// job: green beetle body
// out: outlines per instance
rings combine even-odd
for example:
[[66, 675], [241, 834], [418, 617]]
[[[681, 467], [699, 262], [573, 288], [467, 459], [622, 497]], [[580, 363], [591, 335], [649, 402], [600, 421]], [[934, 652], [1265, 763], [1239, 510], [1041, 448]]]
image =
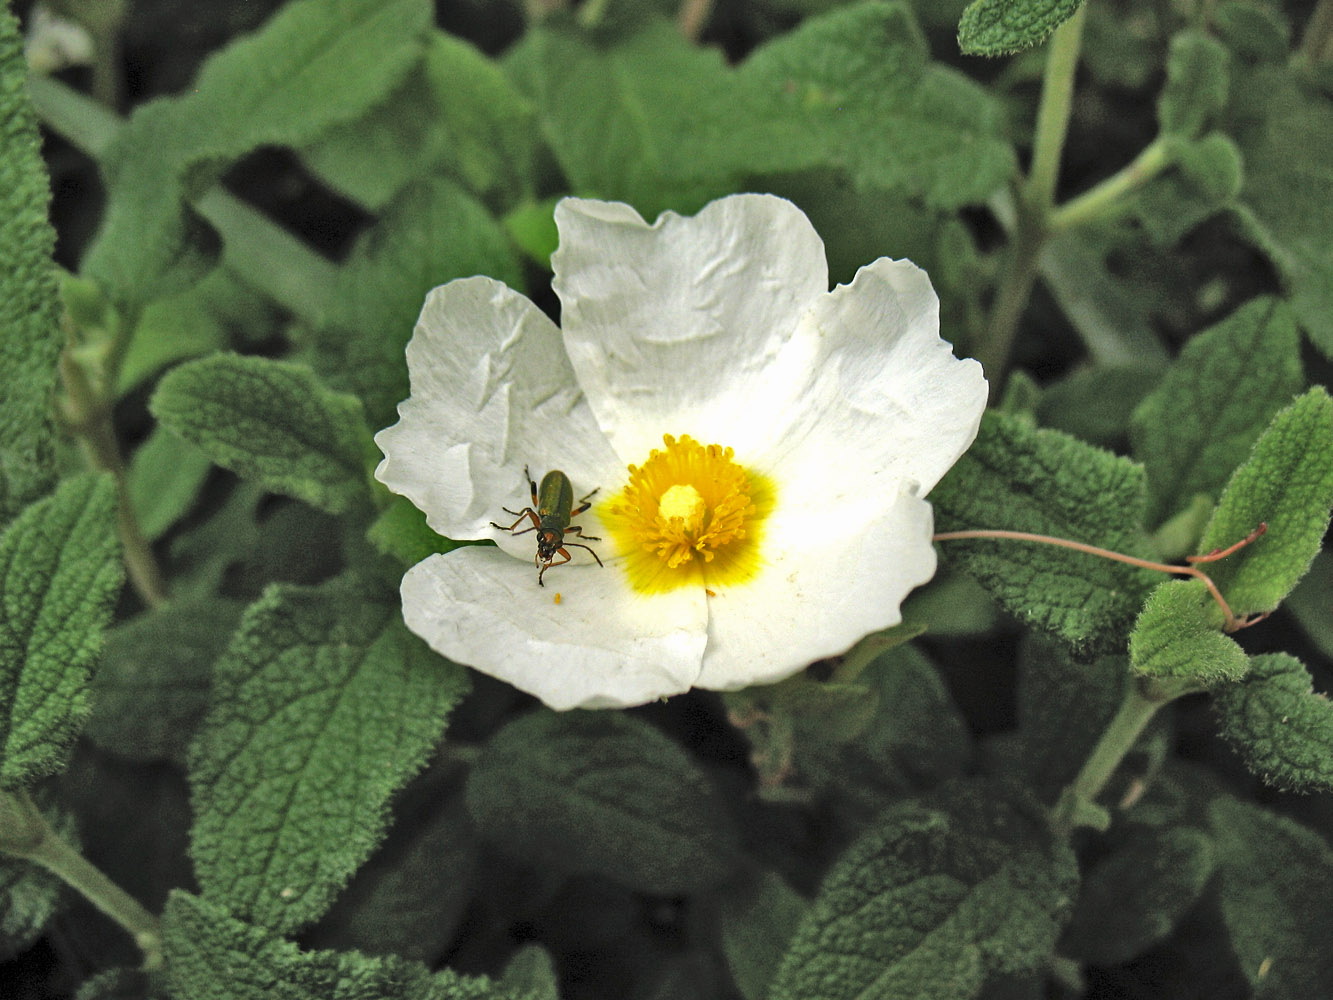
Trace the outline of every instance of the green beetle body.
[[[575, 535], [587, 541], [601, 541], [599, 537], [582, 535], [582, 526], [570, 524], [573, 518], [591, 507], [589, 500], [598, 490], [594, 490], [579, 500], [579, 506], [575, 509], [572, 484], [568, 476], [556, 469], [545, 473], [539, 488], [525, 465], [524, 475], [529, 487], [532, 506], [518, 511], [502, 508], [505, 512], [516, 516], [517, 520], [508, 527], [491, 521], [492, 526], [516, 535], [538, 531], [537, 548], [534, 564], [539, 567], [538, 583], [542, 586], [545, 571], [555, 565], [563, 565], [572, 559], [567, 547], [580, 547], [590, 552], [599, 566], [603, 565], [597, 553], [589, 546], [580, 542], [567, 542], [565, 535]], [[515, 530], [526, 518], [531, 525], [521, 531]], [[554, 562], [556, 556], [563, 556], [562, 562]]]

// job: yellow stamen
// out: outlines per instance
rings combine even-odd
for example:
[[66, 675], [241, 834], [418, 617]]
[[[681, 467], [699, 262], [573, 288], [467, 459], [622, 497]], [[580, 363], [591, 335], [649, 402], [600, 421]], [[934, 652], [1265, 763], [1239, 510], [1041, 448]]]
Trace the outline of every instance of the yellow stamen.
[[736, 583], [750, 577], [758, 567], [758, 530], [772, 506], [773, 491], [768, 479], [734, 462], [734, 450], [715, 444], [704, 446], [685, 434], [678, 439], [664, 435], [665, 449], [653, 449], [642, 466], [629, 465], [629, 483], [599, 507], [598, 513], [623, 557], [632, 586], [643, 592], [659, 592], [690, 584]]

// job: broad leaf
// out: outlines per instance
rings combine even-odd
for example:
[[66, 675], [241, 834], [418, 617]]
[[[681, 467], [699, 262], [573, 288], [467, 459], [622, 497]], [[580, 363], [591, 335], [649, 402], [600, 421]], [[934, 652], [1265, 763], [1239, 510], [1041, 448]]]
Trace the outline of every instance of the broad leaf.
[[739, 892], [727, 893], [722, 900], [721, 925], [722, 945], [733, 981], [747, 1000], [762, 1000], [777, 968], [808, 907], [808, 903], [777, 874], [767, 871], [754, 884]]
[[1228, 55], [1224, 46], [1214, 38], [1190, 29], [1172, 37], [1167, 63], [1167, 83], [1158, 100], [1158, 119], [1161, 132], [1188, 138], [1198, 138], [1225, 105], [1228, 89]]
[[103, 633], [124, 578], [114, 512], [115, 492], [109, 476], [89, 475], [65, 481], [53, 495], [29, 506], [7, 527], [0, 542], [0, 787], [24, 785], [61, 769], [89, 710], [88, 687], [90, 673], [100, 653]]
[[198, 447], [159, 425], [133, 454], [128, 472], [129, 498], [141, 531], [146, 539], [153, 541], [161, 537], [193, 506], [213, 464], [207, 455]]
[[1214, 703], [1221, 717], [1221, 733], [1243, 758], [1252, 772], [1274, 787], [1306, 791], [1333, 789], [1333, 706], [1325, 694], [1313, 692], [1313, 680], [1302, 662], [1284, 652], [1251, 657], [1249, 674], [1238, 683], [1218, 690]]
[[1191, 339], [1155, 391], [1134, 412], [1130, 426], [1135, 455], [1147, 469], [1150, 498], [1149, 523], [1156, 524], [1188, 504], [1193, 495], [1202, 493], [1215, 500], [1233, 471], [1253, 445], [1277, 411], [1288, 404], [1304, 385], [1299, 336], [1292, 313], [1279, 299], [1259, 298], [1247, 303], [1224, 320]]
[[[1023, 419], [990, 412], [985, 415], [976, 441], [931, 494], [937, 530], [1000, 529], [1038, 533], [1073, 540], [1132, 555], [1143, 555], [1146, 547], [1139, 527], [1145, 500], [1143, 468], [1139, 465], [1055, 431], [1033, 429]], [[978, 578], [1011, 614], [1056, 636], [1078, 651], [1091, 652], [1114, 649], [1122, 643], [1130, 621], [1156, 576], [1118, 562], [1039, 543], [1012, 540], [942, 541], [943, 554]]]
[[1238, 680], [1247, 672], [1248, 665], [1244, 652], [1236, 642], [1222, 631], [1223, 614], [1200, 580], [1164, 582], [1149, 596], [1130, 636], [1129, 646], [1131, 665], [1139, 675], [1161, 678], [1192, 679], [1204, 684]]
[[300, 499], [330, 513], [342, 513], [368, 496], [368, 469], [374, 449], [359, 402], [354, 397], [327, 389], [309, 369], [293, 363], [248, 356], [220, 355], [180, 365], [161, 381], [149, 407], [162, 426], [195, 444], [213, 461], [246, 477], [253, 477], [270, 490]]
[[1318, 552], [1333, 508], [1333, 401], [1322, 387], [1310, 390], [1275, 416], [1246, 461], [1235, 470], [1200, 543], [1201, 551], [1223, 549], [1239, 541], [1263, 523], [1268, 533], [1243, 549], [1204, 567], [1237, 614], [1272, 611], [1297, 584]]
[[36, 119], [25, 90], [27, 71], [17, 19], [6, 9], [0, 9], [0, 121], [5, 139], [0, 159], [0, 401], [0, 526], [10, 521], [24, 506], [48, 491], [54, 480], [52, 406], [56, 380], [56, 362], [62, 342], [56, 274], [51, 257], [56, 236], [47, 218], [50, 188], [42, 158]]
[[969, 55], [996, 56], [1013, 53], [1040, 43], [1078, 10], [1082, 0], [974, 0], [963, 13], [958, 30], [958, 40], [961, 51]]
[[316, 919], [384, 836], [389, 798], [421, 767], [468, 683], [463, 670], [436, 657], [402, 626], [398, 604], [347, 576], [315, 588], [274, 586], [246, 612], [236, 637], [214, 669], [212, 708], [190, 752], [190, 774], [196, 820], [191, 846], [199, 881], [208, 897], [262, 925], [286, 932]]
[[660, 895], [677, 895], [713, 889], [730, 874], [736, 860], [736, 836], [725, 809], [703, 774], [676, 744], [636, 717], [606, 712], [555, 713], [542, 709], [511, 722], [490, 739], [468, 779], [467, 803], [482, 835], [515, 857], [563, 872], [600, 874], [633, 889]]
[[1032, 976], [1048, 964], [1077, 885], [1077, 868], [1070, 848], [1051, 836], [1042, 809], [999, 786], [959, 782], [932, 796], [893, 808], [843, 855], [828, 877], [778, 969], [768, 1000], [851, 1000], [868, 997], [954, 1000], [980, 996], [989, 982]]

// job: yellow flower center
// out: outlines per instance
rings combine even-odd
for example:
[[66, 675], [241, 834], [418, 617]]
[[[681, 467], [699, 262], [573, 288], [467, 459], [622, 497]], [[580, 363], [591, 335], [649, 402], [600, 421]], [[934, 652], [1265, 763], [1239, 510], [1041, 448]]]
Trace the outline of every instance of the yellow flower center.
[[628, 466], [629, 480], [623, 489], [599, 506], [598, 514], [625, 560], [631, 585], [641, 592], [661, 592], [689, 584], [720, 585], [739, 582], [753, 575], [758, 566], [759, 529], [772, 506], [773, 491], [767, 478], [735, 463], [733, 450], [716, 444], [702, 445], [689, 436], [664, 436], [665, 449], [653, 449], [642, 466]]

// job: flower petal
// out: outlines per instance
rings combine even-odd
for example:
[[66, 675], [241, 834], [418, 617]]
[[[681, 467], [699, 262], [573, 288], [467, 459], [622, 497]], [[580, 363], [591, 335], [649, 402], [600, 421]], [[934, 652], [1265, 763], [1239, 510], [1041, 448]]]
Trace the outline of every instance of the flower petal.
[[[665, 433], [692, 435], [711, 442], [710, 429], [724, 422], [719, 414], [754, 413], [766, 398], [764, 375], [814, 301], [828, 291], [824, 246], [805, 215], [788, 201], [768, 195], [738, 195], [712, 202], [692, 218], [665, 213], [650, 227], [629, 206], [576, 199], [563, 199], [555, 209], [561, 244], [552, 259], [567, 348], [581, 387], [618, 454], [627, 462], [640, 462]], [[737, 426], [737, 433], [764, 437], [764, 426], [751, 419]], [[739, 450], [748, 442], [727, 441]]]
[[[916, 483], [924, 496], [974, 440], [989, 390], [980, 365], [972, 359], [957, 359], [938, 331], [938, 300], [925, 273], [909, 261], [883, 258], [859, 270], [853, 282], [823, 297], [793, 340], [789, 353], [798, 354], [807, 378], [797, 400], [783, 406], [766, 451], [751, 460], [785, 483], [783, 502], [828, 509], [867, 493], [893, 496], [904, 483]], [[816, 345], [812, 354], [804, 353], [807, 341]]]
[[[399, 422], [374, 436], [385, 456], [374, 475], [393, 491], [409, 497], [425, 514], [431, 529], [454, 539], [498, 537], [488, 522], [502, 519], [501, 504], [525, 506], [530, 500], [520, 472], [527, 463], [537, 479], [551, 468], [562, 468], [585, 493], [606, 476], [623, 472], [575, 381], [558, 328], [525, 297], [492, 279], [477, 277], [452, 282], [430, 291], [407, 349], [412, 395], [399, 406]], [[511, 542], [504, 536], [498, 540], [516, 552], [531, 551], [531, 542]]]
[[489, 547], [468, 547], [428, 558], [406, 573], [401, 588], [406, 625], [439, 653], [533, 694], [554, 709], [629, 707], [688, 690], [697, 679], [706, 639], [706, 609], [702, 594], [693, 590], [645, 599], [632, 594], [614, 568], [580, 564], [548, 570], [545, 589], [537, 587], [534, 570]]
[[907, 490], [874, 515], [831, 520], [791, 511], [775, 513], [766, 527], [764, 571], [748, 584], [722, 589], [711, 599], [708, 643], [697, 687], [726, 690], [778, 681], [818, 659], [843, 652], [866, 635], [901, 622], [900, 604], [912, 589], [928, 581], [934, 574], [937, 557], [930, 540], [934, 521], [929, 503]]

